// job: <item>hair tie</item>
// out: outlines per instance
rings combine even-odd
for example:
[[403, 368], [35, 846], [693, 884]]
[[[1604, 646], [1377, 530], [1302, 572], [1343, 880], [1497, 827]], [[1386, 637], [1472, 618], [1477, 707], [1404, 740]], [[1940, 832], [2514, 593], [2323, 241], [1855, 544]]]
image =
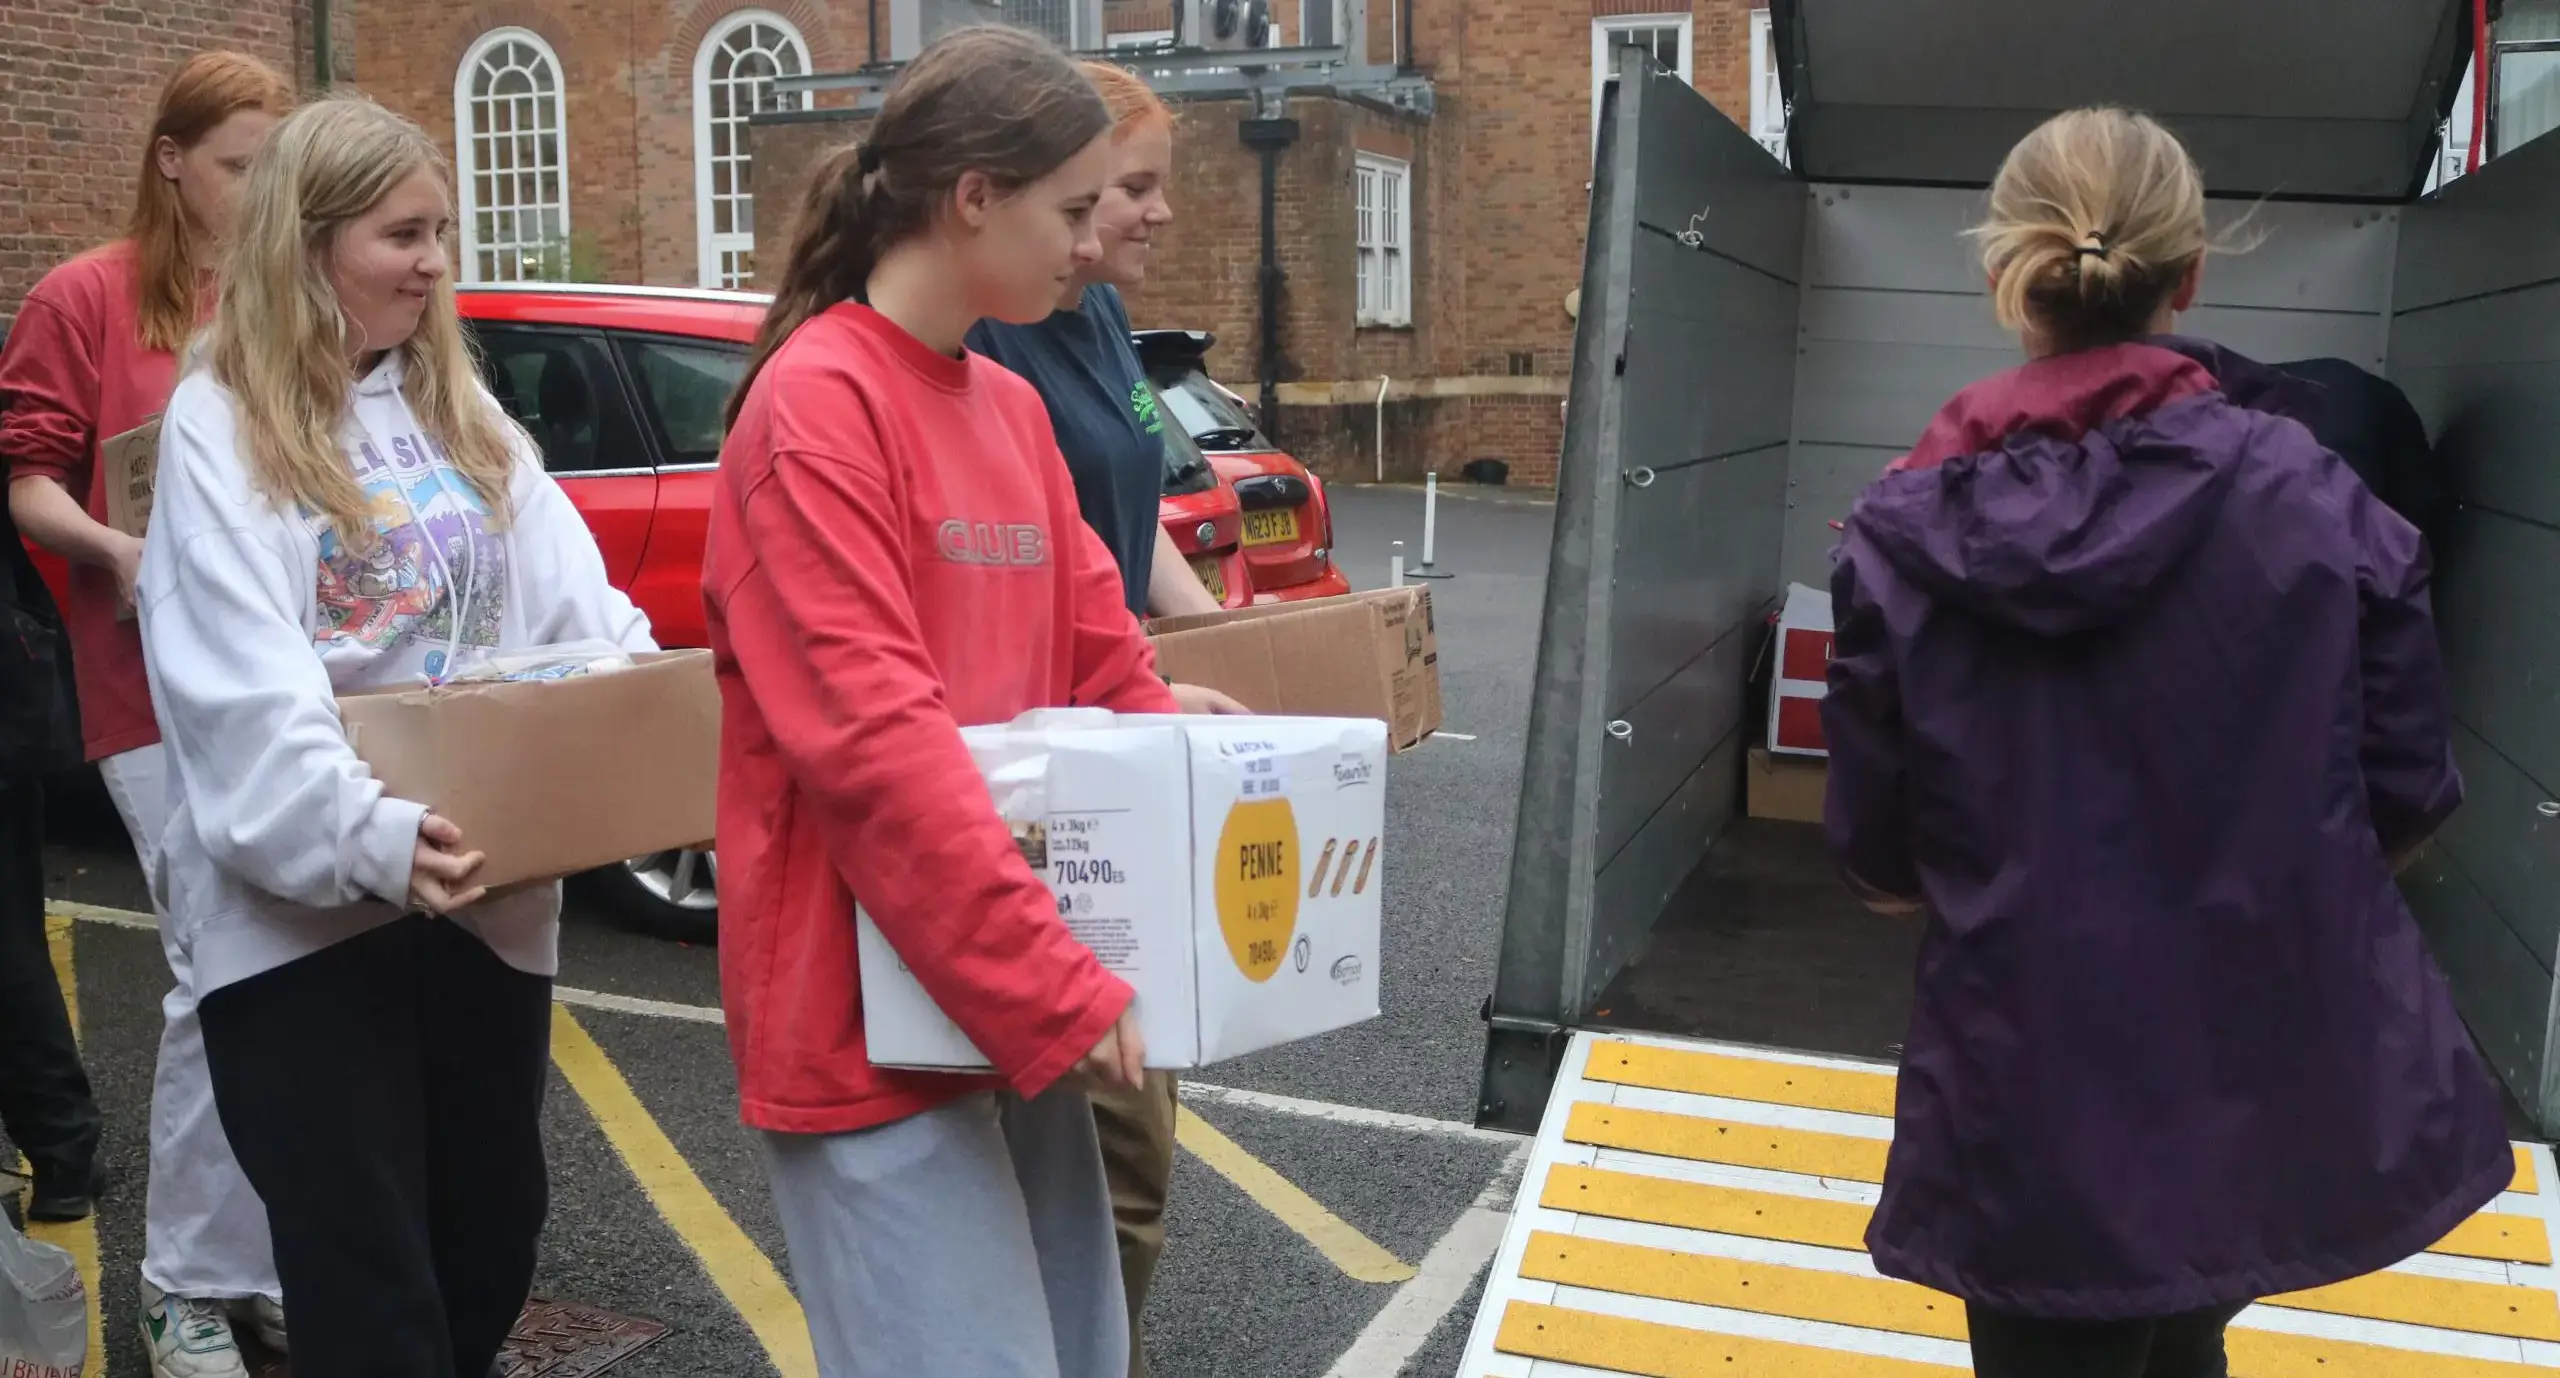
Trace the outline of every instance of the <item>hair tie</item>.
[[2110, 250], [2105, 232], [2092, 231], [2075, 250], [2075, 255], [2079, 257], [2095, 256], [2103, 261], [2109, 257]]

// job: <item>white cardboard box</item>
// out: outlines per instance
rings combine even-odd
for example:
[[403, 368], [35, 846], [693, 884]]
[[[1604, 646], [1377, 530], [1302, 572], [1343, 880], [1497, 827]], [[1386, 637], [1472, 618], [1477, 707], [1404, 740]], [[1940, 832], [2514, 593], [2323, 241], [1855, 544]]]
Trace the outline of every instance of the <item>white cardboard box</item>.
[[[1150, 1068], [1191, 1069], [1377, 1017], [1387, 727], [1365, 719], [1116, 716], [1099, 710], [1052, 710], [963, 733], [1004, 815], [1073, 932], [1134, 989]], [[926, 993], [864, 911], [856, 910], [868, 1055], [877, 1065], [978, 1070], [988, 1062]]]
[[1820, 714], [1820, 703], [1827, 693], [1827, 669], [1832, 649], [1835, 622], [1829, 593], [1801, 584], [1791, 584], [1780, 615], [1772, 682], [1767, 749], [1774, 754], [1827, 757], [1828, 751]]

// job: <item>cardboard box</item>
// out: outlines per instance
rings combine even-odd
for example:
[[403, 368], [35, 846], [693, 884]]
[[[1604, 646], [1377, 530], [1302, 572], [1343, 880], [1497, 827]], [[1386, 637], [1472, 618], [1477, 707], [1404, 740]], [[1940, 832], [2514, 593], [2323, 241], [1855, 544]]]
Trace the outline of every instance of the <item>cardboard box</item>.
[[1149, 626], [1160, 670], [1173, 680], [1217, 688], [1262, 714], [1382, 719], [1389, 725], [1391, 751], [1409, 750], [1441, 727], [1442, 712], [1435, 625], [1427, 589], [1410, 587], [1159, 620]]
[[1752, 818], [1819, 824], [1823, 819], [1824, 796], [1827, 783], [1827, 764], [1823, 759], [1798, 756], [1773, 756], [1767, 750], [1755, 747], [1748, 751], [1746, 770], [1746, 811]]
[[342, 696], [337, 703], [350, 744], [392, 796], [423, 803], [459, 826], [466, 847], [487, 853], [477, 882], [493, 888], [560, 877], [620, 860], [681, 847], [707, 846], [714, 835], [720, 701], [708, 650], [640, 654], [626, 670], [551, 680], [462, 682]]
[[[162, 420], [157, 414], [142, 425], [107, 439], [101, 446], [108, 525], [119, 532], [140, 539], [145, 533], [156, 487], [156, 469]], [[119, 608], [118, 620], [135, 621], [139, 611], [128, 603]]]
[[1827, 667], [1831, 658], [1834, 624], [1829, 594], [1798, 583], [1789, 588], [1780, 618], [1772, 683], [1767, 748], [1772, 753], [1811, 756], [1828, 755], [1820, 713], [1820, 702], [1827, 692]]
[[[1099, 710], [1048, 710], [1007, 725], [963, 729], [963, 734], [1017, 840], [1056, 898], [1061, 919], [1108, 967], [1132, 985], [1150, 1068], [1191, 1069], [1377, 1017], [1387, 733], [1378, 720], [1118, 716]], [[936, 1069], [983, 1069], [987, 1061], [927, 994], [864, 910], [856, 912], [868, 1056], [880, 1065]]]

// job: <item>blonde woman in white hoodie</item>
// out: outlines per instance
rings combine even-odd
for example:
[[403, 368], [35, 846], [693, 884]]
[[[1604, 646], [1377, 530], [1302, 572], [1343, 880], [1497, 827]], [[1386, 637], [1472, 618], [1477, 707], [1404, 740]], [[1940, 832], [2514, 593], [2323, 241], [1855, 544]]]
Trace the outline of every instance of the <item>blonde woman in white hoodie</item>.
[[215, 319], [164, 414], [158, 489], [140, 574], [142, 631], [151, 685], [173, 768], [172, 815], [157, 882], [194, 961], [216, 1104], [239, 1159], [266, 1206], [293, 1328], [296, 1378], [484, 1376], [529, 1289], [548, 1192], [539, 1128], [557, 941], [557, 886], [484, 896], [473, 841], [417, 802], [389, 797], [345, 743], [333, 699], [350, 691], [453, 677], [495, 653], [583, 639], [651, 649], [645, 618], [609, 584], [592, 535], [477, 379], [455, 311], [447, 254], [453, 226], [446, 169], [418, 127], [357, 97], [310, 104], [281, 123], [243, 187]]

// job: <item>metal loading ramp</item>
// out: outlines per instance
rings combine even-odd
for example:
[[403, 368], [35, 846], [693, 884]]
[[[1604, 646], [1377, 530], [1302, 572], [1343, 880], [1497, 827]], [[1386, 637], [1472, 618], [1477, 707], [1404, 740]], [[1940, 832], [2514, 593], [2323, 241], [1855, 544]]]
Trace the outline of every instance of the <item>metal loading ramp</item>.
[[[1970, 1373], [1963, 1305], [1953, 1297], [1877, 1275], [1862, 1245], [1891, 1141], [1894, 1075], [1888, 1066], [1685, 1040], [1583, 1032], [1573, 1034], [1472, 1333], [1461, 1378], [1762, 1378], [1953, 1378]], [[2519, 1378], [2560, 1373], [2560, 1271], [2552, 1264], [2560, 1185], [2548, 1147], [2517, 1144], [2517, 1175], [2508, 1192], [2428, 1252], [2377, 1275], [2256, 1305], [2235, 1321], [2228, 1344], [2234, 1378]]]

